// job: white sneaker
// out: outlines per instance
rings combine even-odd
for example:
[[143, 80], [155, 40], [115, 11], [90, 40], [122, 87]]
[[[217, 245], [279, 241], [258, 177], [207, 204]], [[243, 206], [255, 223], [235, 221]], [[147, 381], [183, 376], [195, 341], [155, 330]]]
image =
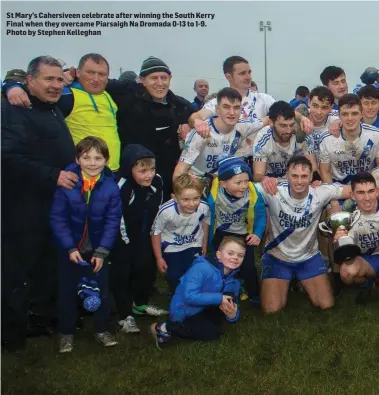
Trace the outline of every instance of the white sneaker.
[[119, 323], [121, 326], [121, 327], [120, 331], [124, 333], [139, 333], [140, 331], [139, 327], [137, 325], [133, 316], [129, 316], [124, 320], [119, 321]]
[[62, 335], [64, 334], [60, 335], [59, 346], [59, 353], [68, 353], [73, 351], [74, 340], [74, 336], [72, 335]]
[[156, 306], [152, 305], [140, 305], [142, 306], [133, 305], [133, 313], [140, 315], [160, 316], [169, 314], [169, 312]]
[[117, 345], [118, 343], [115, 338], [111, 333], [107, 332], [102, 332], [104, 333], [96, 333], [95, 336], [96, 340], [100, 343], [105, 347], [111, 347]]

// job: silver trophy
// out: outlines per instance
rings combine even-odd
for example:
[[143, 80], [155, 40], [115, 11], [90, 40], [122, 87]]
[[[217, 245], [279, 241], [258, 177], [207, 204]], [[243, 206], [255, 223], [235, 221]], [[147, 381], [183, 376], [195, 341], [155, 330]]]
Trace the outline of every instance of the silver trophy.
[[[349, 231], [359, 218], [359, 211], [354, 211], [354, 213], [345, 212], [343, 211], [331, 215], [326, 221], [319, 224], [319, 228], [323, 231], [331, 234], [334, 236], [338, 230], [344, 230]], [[353, 259], [361, 253], [360, 247], [354, 243], [354, 240], [349, 236], [348, 235], [340, 237], [334, 244], [334, 261], [337, 263], [341, 263], [347, 260]]]

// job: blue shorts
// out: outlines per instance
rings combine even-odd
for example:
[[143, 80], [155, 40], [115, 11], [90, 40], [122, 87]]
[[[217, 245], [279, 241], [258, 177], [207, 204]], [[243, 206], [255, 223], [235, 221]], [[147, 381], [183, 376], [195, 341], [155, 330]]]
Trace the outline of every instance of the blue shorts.
[[371, 265], [376, 274], [377, 277], [379, 277], [379, 256], [378, 254], [376, 255], [362, 255], [362, 258]]
[[327, 267], [324, 262], [320, 253], [318, 253], [314, 256], [304, 261], [293, 263], [286, 262], [266, 253], [262, 258], [262, 280], [270, 278], [288, 280], [292, 280], [294, 273], [297, 279], [301, 281], [319, 276], [327, 273]]

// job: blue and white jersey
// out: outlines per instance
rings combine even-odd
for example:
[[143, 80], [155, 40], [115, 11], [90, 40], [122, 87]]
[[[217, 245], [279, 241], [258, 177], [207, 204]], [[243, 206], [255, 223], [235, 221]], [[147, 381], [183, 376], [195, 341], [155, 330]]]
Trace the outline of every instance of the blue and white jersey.
[[316, 153], [317, 159], [319, 156], [319, 147], [321, 139], [322, 134], [323, 134], [328, 131], [328, 129], [331, 123], [339, 119], [339, 117], [337, 116], [332, 116], [329, 114], [324, 124], [322, 125], [317, 127], [315, 126], [311, 135], [313, 139], [314, 145], [314, 152]]
[[311, 136], [307, 136], [304, 143], [297, 143], [295, 134], [292, 135], [288, 147], [283, 147], [275, 141], [273, 131], [269, 126], [259, 131], [255, 139], [253, 147], [253, 162], [264, 162], [267, 164], [266, 169], [266, 175], [272, 177], [283, 177], [286, 172], [287, 163], [292, 156], [299, 154], [308, 155], [314, 153], [314, 144]]
[[206, 139], [202, 138], [194, 128], [187, 136], [179, 161], [191, 165], [191, 173], [199, 176], [203, 176], [207, 173], [216, 173], [217, 161], [220, 155], [229, 155], [239, 157], [244, 156], [245, 151], [243, 142], [248, 136], [251, 140], [262, 127], [262, 122], [257, 120], [252, 123], [237, 124], [229, 134], [221, 134], [216, 128], [211, 117], [208, 121], [210, 128], [210, 137]]
[[243, 235], [247, 234], [246, 226], [247, 218], [247, 214], [250, 202], [249, 189], [245, 190], [243, 198], [234, 198], [227, 194], [224, 188], [220, 186], [215, 203], [215, 230], [224, 231], [236, 234]]
[[366, 125], [372, 126], [378, 128], [379, 128], [379, 112], [375, 120], [372, 124], [364, 123]]
[[359, 218], [354, 224], [349, 232], [349, 236], [353, 238], [355, 244], [357, 244], [361, 249], [362, 254], [369, 255], [374, 255], [379, 254], [379, 210], [375, 213], [371, 214], [364, 214], [357, 210], [354, 214], [358, 216]]
[[202, 224], [204, 222], [209, 225], [209, 205], [202, 200], [197, 210], [193, 213], [189, 215], [180, 213], [176, 202], [172, 199], [161, 206], [152, 226], [151, 235], [161, 235], [161, 244], [163, 252], [179, 252], [194, 247], [202, 247], [204, 235]]
[[321, 138], [320, 145], [319, 158], [321, 163], [330, 163], [333, 180], [340, 182], [344, 184], [349, 184], [352, 176], [360, 172], [372, 170], [375, 166], [375, 159], [379, 157], [379, 129], [366, 124], [361, 124], [361, 132], [355, 141], [349, 142], [345, 139], [342, 130], [338, 138], [328, 133], [323, 134]]
[[[248, 88], [246, 95], [242, 98], [241, 109], [241, 115], [238, 123], [250, 122], [254, 122], [254, 120], [258, 119], [260, 120], [268, 115], [269, 109], [275, 101], [273, 97], [267, 94], [254, 91]], [[204, 104], [203, 110], [206, 110], [206, 118], [217, 116], [216, 109], [217, 99], [215, 98]]]
[[316, 188], [309, 187], [308, 195], [303, 199], [299, 200], [291, 197], [288, 181], [284, 180], [278, 183], [278, 192], [273, 197], [265, 191], [260, 183], [256, 184], [257, 189], [261, 192], [269, 211], [270, 225], [268, 232], [265, 251], [279, 259], [295, 264], [311, 258], [318, 253], [318, 244], [317, 239], [318, 225], [321, 214], [324, 208], [331, 200], [338, 199], [342, 193], [343, 187], [335, 184], [323, 184]]
[[334, 102], [332, 110], [329, 114], [330, 116], [334, 116], [339, 117], [339, 105], [335, 103]]

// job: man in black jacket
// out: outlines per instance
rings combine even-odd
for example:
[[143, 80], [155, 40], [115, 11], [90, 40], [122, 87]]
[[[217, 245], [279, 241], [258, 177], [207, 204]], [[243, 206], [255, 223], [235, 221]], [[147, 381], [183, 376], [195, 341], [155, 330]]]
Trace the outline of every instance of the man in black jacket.
[[169, 89], [171, 80], [171, 72], [166, 63], [156, 57], [149, 57], [142, 64], [139, 76], [140, 84], [130, 81], [109, 80], [106, 90], [112, 97], [118, 106], [118, 127], [122, 150], [128, 144], [140, 144], [152, 151], [156, 156], [157, 171], [163, 179], [164, 191], [164, 200], [168, 200], [172, 189], [172, 175], [180, 155], [178, 131], [180, 125], [188, 123], [189, 116], [194, 112], [190, 102], [181, 97], [176, 95]]
[[27, 315], [30, 287], [35, 288], [42, 298], [47, 298], [53, 289], [55, 263], [53, 257], [51, 235], [49, 227], [49, 212], [56, 186], [72, 188], [77, 180], [75, 173], [62, 170], [75, 159], [75, 147], [71, 136], [64, 122], [63, 116], [55, 104], [60, 98], [63, 88], [63, 75], [60, 63], [50, 56], [42, 56], [31, 60], [27, 70], [27, 78], [28, 94], [31, 105], [27, 108], [11, 106], [6, 99], [2, 99], [1, 117], [2, 145], [2, 309], [2, 346], [9, 349], [23, 348], [25, 344]]

